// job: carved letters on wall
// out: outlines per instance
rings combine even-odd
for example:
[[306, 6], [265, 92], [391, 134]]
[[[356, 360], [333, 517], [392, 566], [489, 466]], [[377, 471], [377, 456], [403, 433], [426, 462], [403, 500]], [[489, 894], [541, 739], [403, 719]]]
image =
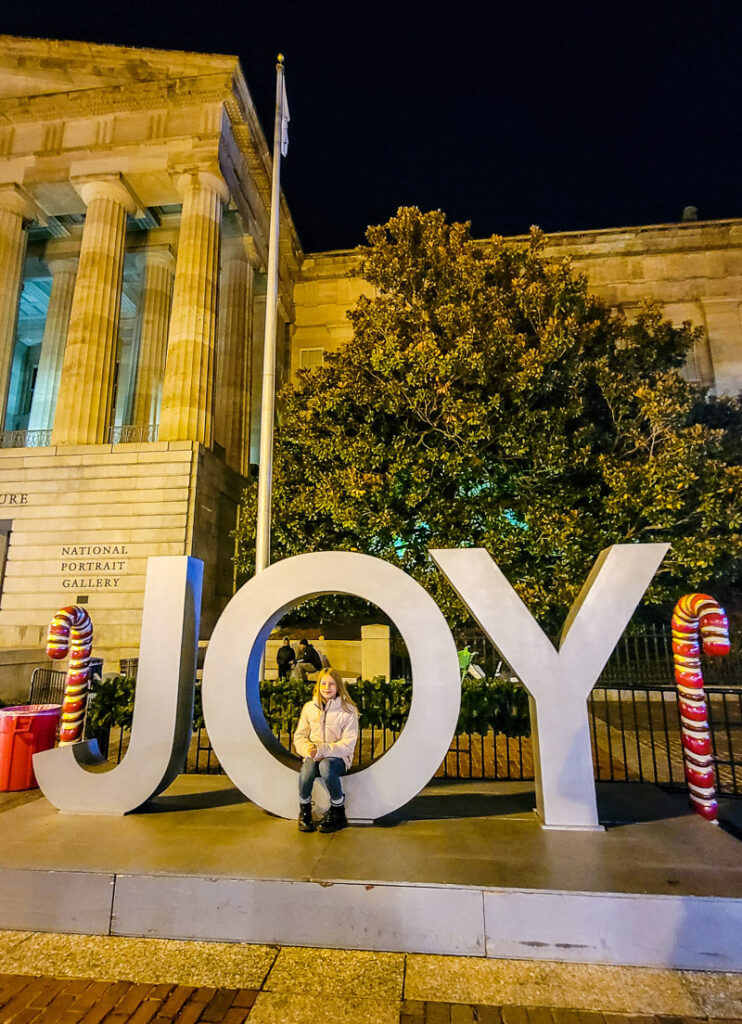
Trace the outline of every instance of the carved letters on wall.
[[114, 590], [119, 587], [122, 575], [127, 572], [127, 561], [122, 557], [128, 554], [127, 544], [87, 544], [65, 545], [61, 547], [61, 560], [60, 570], [63, 576], [62, 587], [66, 590]]

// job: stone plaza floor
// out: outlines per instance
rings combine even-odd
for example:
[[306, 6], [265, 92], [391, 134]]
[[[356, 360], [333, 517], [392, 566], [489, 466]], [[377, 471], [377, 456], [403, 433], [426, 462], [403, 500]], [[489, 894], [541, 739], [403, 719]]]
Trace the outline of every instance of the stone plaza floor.
[[[290, 940], [238, 941], [144, 937], [147, 931], [91, 934], [95, 928], [53, 929], [51, 909], [36, 905], [39, 922], [22, 929], [6, 920], [0, 935], [0, 1024], [198, 1024], [241, 1024], [475, 1024], [649, 1024], [742, 1022], [742, 973], [517, 958], [353, 949], [329, 930], [328, 921], [300, 920], [306, 912], [293, 895], [272, 910], [282, 932], [307, 936]], [[688, 813], [682, 795], [669, 795], [651, 787], [598, 787], [607, 832], [591, 837], [541, 831], [532, 819], [532, 794], [526, 786], [433, 785], [411, 803], [403, 819], [372, 829], [350, 829], [335, 836], [299, 836], [295, 824], [270, 817], [230, 789], [226, 778], [183, 778], [146, 813], [125, 818], [83, 818], [57, 814], [37, 792], [0, 795], [0, 905], [12, 907], [32, 898], [31, 890], [7, 891], [26, 879], [47, 878], [45, 892], [54, 894], [79, 876], [115, 872], [114, 888], [140, 870], [157, 870], [162, 881], [190, 874], [211, 880], [216, 869], [238, 882], [240, 875], [297, 878], [329, 894], [328, 880], [348, 877], [438, 879], [447, 887], [470, 881], [479, 885], [567, 885], [575, 873], [585, 890], [648, 891], [669, 899], [678, 892], [711, 899], [742, 896], [741, 801], [725, 805], [726, 828], [714, 829]], [[192, 931], [171, 934], [206, 936], [205, 922], [192, 910]], [[236, 911], [227, 904], [214, 906], [212, 924]], [[139, 920], [146, 920], [147, 907], [138, 905]]]
[[0, 1023], [5, 1024], [194, 1024], [201, 1021], [213, 1024], [403, 1024], [531, 1024], [718, 1024], [742, 1021], [742, 975], [527, 961], [252, 945], [0, 931]]

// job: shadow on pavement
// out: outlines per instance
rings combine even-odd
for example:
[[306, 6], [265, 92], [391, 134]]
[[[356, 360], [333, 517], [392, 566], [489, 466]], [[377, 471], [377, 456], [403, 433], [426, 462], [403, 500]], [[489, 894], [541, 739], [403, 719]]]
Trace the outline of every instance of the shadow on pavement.
[[237, 788], [226, 787], [203, 792], [161, 795], [149, 801], [138, 809], [137, 813], [144, 814], [170, 813], [175, 811], [200, 810], [246, 803], [248, 799]]

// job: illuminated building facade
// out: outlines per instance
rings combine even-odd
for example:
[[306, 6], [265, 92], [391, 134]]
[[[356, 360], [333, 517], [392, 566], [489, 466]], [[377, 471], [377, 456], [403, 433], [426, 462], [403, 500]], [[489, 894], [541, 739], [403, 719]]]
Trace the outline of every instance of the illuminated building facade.
[[[0, 37], [0, 471], [0, 674], [0, 697], [42, 660], [49, 617], [66, 603], [86, 602], [97, 628], [96, 652], [113, 669], [117, 659], [137, 653], [147, 557], [160, 554], [194, 554], [206, 562], [203, 631], [205, 637], [233, 591], [231, 559], [237, 504], [250, 464], [257, 462], [270, 188], [270, 154], [238, 61], [232, 57]], [[688, 361], [688, 376], [725, 393], [742, 390], [742, 221], [729, 220], [552, 235], [548, 251], [571, 257], [599, 295], [629, 311], [645, 298], [658, 299], [675, 322], [689, 319], [703, 327], [703, 338]], [[351, 252], [303, 254], [287, 205], [282, 201], [277, 346], [279, 383], [299, 367], [316, 365], [350, 336], [345, 312], [363, 290], [363, 282], [348, 276], [354, 258]]]

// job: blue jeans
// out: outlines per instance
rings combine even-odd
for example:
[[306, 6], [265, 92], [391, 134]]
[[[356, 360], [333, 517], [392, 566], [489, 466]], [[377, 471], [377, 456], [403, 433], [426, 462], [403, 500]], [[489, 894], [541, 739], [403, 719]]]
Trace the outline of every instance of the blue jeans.
[[344, 796], [340, 778], [346, 774], [346, 766], [342, 758], [332, 757], [324, 758], [318, 762], [309, 757], [303, 759], [299, 775], [299, 800], [304, 803], [309, 802], [311, 798], [313, 783], [318, 776], [322, 778], [327, 788], [332, 803], [337, 805], [344, 803]]

